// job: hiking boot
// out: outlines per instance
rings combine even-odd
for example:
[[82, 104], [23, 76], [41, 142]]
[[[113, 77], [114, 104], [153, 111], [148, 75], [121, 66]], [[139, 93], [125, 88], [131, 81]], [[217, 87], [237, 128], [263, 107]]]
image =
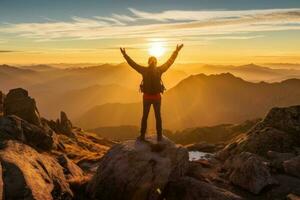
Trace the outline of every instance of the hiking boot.
[[145, 136], [140, 136], [136, 138], [138, 139], [137, 140], [141, 141], [146, 142]]

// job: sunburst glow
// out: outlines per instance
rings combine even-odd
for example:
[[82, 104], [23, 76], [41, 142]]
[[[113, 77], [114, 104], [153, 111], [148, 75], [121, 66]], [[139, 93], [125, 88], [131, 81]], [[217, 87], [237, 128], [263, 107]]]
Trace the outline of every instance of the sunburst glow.
[[158, 57], [162, 56], [165, 52], [165, 48], [161, 42], [154, 42], [152, 43], [151, 43], [149, 48], [148, 50], [150, 55], [153, 56]]

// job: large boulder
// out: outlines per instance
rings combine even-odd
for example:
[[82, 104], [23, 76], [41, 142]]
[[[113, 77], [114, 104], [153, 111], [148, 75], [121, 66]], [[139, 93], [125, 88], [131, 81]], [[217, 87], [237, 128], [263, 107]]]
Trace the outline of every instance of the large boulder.
[[101, 199], [105, 200], [109, 199], [120, 200], [144, 200], [149, 199], [153, 200], [160, 199], [160, 196], [166, 185], [169, 181], [174, 180], [184, 175], [188, 167], [188, 153], [186, 149], [175, 145], [174, 143], [165, 138], [160, 144], [154, 144], [156, 137], [148, 137], [149, 143], [132, 140], [121, 143], [114, 146], [103, 156], [100, 162], [96, 173], [88, 186], [88, 192], [91, 196], [91, 199]]
[[0, 190], [3, 190], [5, 199], [16, 199], [39, 200], [52, 200], [63, 199], [65, 200], [72, 199], [73, 194], [64, 175], [63, 169], [55, 159], [46, 153], [38, 153], [37, 151], [30, 147], [17, 141], [8, 140], [2, 147], [0, 151], [0, 160], [2, 168], [3, 186]]
[[36, 104], [35, 100], [29, 96], [27, 91], [21, 88], [17, 88], [9, 91], [4, 100], [4, 115], [6, 116], [11, 115], [15, 115], [34, 125], [41, 126], [41, 121], [39, 113]]
[[282, 152], [280, 153], [294, 152], [296, 147], [300, 147], [300, 106], [290, 106], [292, 107], [278, 108], [273, 108], [267, 115], [264, 120], [260, 122], [246, 134], [240, 135], [236, 138], [229, 144], [218, 154], [219, 158], [224, 159], [228, 158], [229, 156], [237, 154], [243, 152], [249, 152], [257, 154], [263, 156], [267, 156], [267, 152], [271, 150], [271, 151]]
[[205, 200], [211, 200], [209, 199], [218, 200], [238, 200], [242, 199], [242, 198], [234, 194], [229, 191], [219, 188], [211, 184], [189, 177], [185, 176], [177, 180], [171, 181], [169, 182], [163, 195], [164, 199], [171, 200]]
[[44, 127], [37, 126], [33, 124], [31, 124], [24, 120], [16, 116], [11, 115], [13, 116], [8, 116], [0, 117], [0, 141], [3, 141], [11, 139], [13, 140], [17, 140], [29, 145], [35, 148], [43, 150], [49, 150], [55, 146], [54, 140], [53, 137], [55, 134], [51, 129], [47, 129]]
[[275, 179], [271, 175], [268, 168], [262, 159], [256, 155], [248, 152], [244, 152], [240, 154], [233, 157], [225, 162], [224, 167], [228, 172], [229, 179], [231, 183], [251, 192], [255, 194], [259, 194], [266, 186], [273, 185], [277, 183]]

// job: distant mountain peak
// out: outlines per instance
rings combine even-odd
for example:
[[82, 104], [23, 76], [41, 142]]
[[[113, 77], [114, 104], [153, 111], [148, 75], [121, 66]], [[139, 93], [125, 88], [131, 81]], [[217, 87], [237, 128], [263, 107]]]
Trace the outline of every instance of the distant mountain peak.
[[261, 69], [270, 70], [270, 68], [262, 66], [252, 63], [248, 64], [239, 66], [239, 68], [243, 68], [254, 69]]
[[[201, 73], [202, 74], [192, 75], [189, 77], [194, 77], [198, 79], [215, 79], [220, 80], [224, 79], [229, 80], [240, 80], [244, 81], [244, 80], [240, 78], [235, 76], [231, 73], [227, 72], [227, 73], [214, 74], [208, 75]], [[188, 76], [187, 80], [189, 78]]]

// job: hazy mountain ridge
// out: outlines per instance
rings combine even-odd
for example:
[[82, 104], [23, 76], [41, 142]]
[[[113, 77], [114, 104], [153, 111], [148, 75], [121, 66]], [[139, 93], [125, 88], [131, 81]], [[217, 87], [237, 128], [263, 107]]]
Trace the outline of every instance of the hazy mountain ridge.
[[[5, 65], [0, 66], [0, 78], [1, 90], [6, 92], [11, 88], [18, 87], [22, 87], [27, 89], [35, 96], [38, 101], [41, 113], [50, 118], [54, 118], [59, 110], [64, 109], [69, 113], [71, 119], [78, 118], [78, 113], [86, 111], [94, 106], [109, 103], [125, 103], [141, 101], [138, 87], [142, 77], [139, 75], [125, 63], [120, 64], [102, 64], [90, 66], [84, 65], [73, 65], [76, 67], [68, 67], [67, 65], [62, 68], [54, 65], [46, 65], [20, 66], [17, 67]], [[268, 81], [281, 80], [288, 78], [297, 78], [300, 70], [290, 69], [273, 69], [252, 64], [241, 66], [221, 66], [197, 64], [176, 64], [164, 75], [163, 80], [166, 88], [172, 90], [173, 87], [190, 74], [197, 74], [201, 72], [208, 74], [214, 74], [231, 71], [234, 75], [241, 77], [246, 80], [260, 81], [264, 80]], [[100, 94], [107, 85], [120, 85], [112, 89], [110, 93], [104, 92], [102, 96]], [[90, 88], [96, 85], [102, 85], [97, 89], [91, 90]], [[72, 100], [72, 93], [76, 96]], [[78, 99], [82, 96], [82, 103]], [[78, 106], [83, 108], [77, 111]], [[83, 90], [81, 95], [79, 90]], [[91, 99], [87, 98], [91, 95]], [[165, 96], [169, 93], [168, 91]]]
[[183, 64], [180, 68], [184, 71], [189, 74], [195, 74], [202, 73], [210, 75], [208, 74], [216, 74], [225, 73], [227, 72], [239, 77], [243, 78], [245, 80], [253, 82], [258, 82], [262, 81], [271, 82], [281, 81], [286, 79], [289, 78], [300, 78], [300, 70], [291, 68], [283, 68], [285, 67], [280, 68], [278, 64], [276, 68], [271, 68], [266, 66], [262, 66], [254, 64], [250, 64], [238, 66], [228, 65], [208, 65], [204, 64], [202, 65], [197, 66], [190, 65], [190, 69], [185, 69]]
[[[14, 87], [22, 87], [27, 89], [35, 96], [39, 103], [40, 111], [47, 117], [53, 118], [60, 109], [66, 106], [71, 118], [77, 117], [76, 113], [85, 111], [87, 110], [82, 110], [76, 111], [79, 106], [84, 106], [88, 109], [93, 106], [110, 102], [133, 102], [140, 101], [139, 94], [139, 85], [142, 77], [138, 74], [125, 63], [122, 63], [117, 65], [107, 64], [85, 67], [59, 68], [46, 65], [11, 67], [13, 66], [0, 66], [0, 71], [8, 72], [4, 74], [0, 73], [1, 90], [5, 92]], [[169, 88], [179, 82], [182, 78], [187, 77], [185, 73], [177, 70], [171, 69], [164, 78], [164, 82], [167, 88]], [[74, 103], [70, 97], [72, 93], [75, 94]], [[90, 90], [94, 86], [99, 84], [98, 89]], [[77, 99], [83, 96], [82, 103]], [[19, 73], [8, 73], [13, 70]], [[68, 102], [63, 100], [68, 98]], [[81, 88], [82, 95], [79, 93]], [[111, 87], [111, 91], [109, 92], [109, 87]], [[90, 94], [83, 95], [88, 92]], [[91, 95], [91, 99], [87, 98]], [[52, 110], [48, 108], [52, 106]], [[102, 96], [99, 94], [103, 92]], [[74, 105], [73, 107], [67, 105]]]
[[[44, 97], [47, 99], [36, 98], [40, 101], [39, 106], [44, 107], [50, 107], [53, 109], [48, 111], [47, 116], [55, 116], [56, 110], [64, 110], [68, 113], [74, 118], [79, 117], [83, 113], [97, 105], [108, 103], [115, 103], [119, 102], [124, 103], [136, 102], [141, 100], [140, 94], [138, 92], [116, 84], [112, 84], [108, 85], [94, 85], [86, 87], [86, 88], [70, 90], [59, 94]], [[55, 102], [55, 104], [52, 103]]]
[[[162, 112], [165, 128], [170, 129], [180, 129], [199, 126], [209, 126], [224, 123], [239, 123], [248, 119], [258, 118], [263, 117], [268, 110], [275, 106], [282, 106], [295, 105], [300, 103], [300, 79], [295, 79], [287, 80], [282, 82], [270, 83], [261, 82], [257, 83], [248, 82], [231, 74], [212, 75], [207, 76], [203, 74], [192, 75], [182, 81], [163, 95]], [[128, 125], [135, 125], [140, 123], [140, 118], [142, 106], [138, 103], [133, 103], [129, 104], [108, 104], [96, 106], [86, 113], [76, 121], [79, 125], [85, 128], [95, 128], [103, 126]], [[95, 120], [86, 120], [86, 116], [96, 116]], [[108, 111], [111, 117], [109, 120], [103, 116], [107, 116]]]

